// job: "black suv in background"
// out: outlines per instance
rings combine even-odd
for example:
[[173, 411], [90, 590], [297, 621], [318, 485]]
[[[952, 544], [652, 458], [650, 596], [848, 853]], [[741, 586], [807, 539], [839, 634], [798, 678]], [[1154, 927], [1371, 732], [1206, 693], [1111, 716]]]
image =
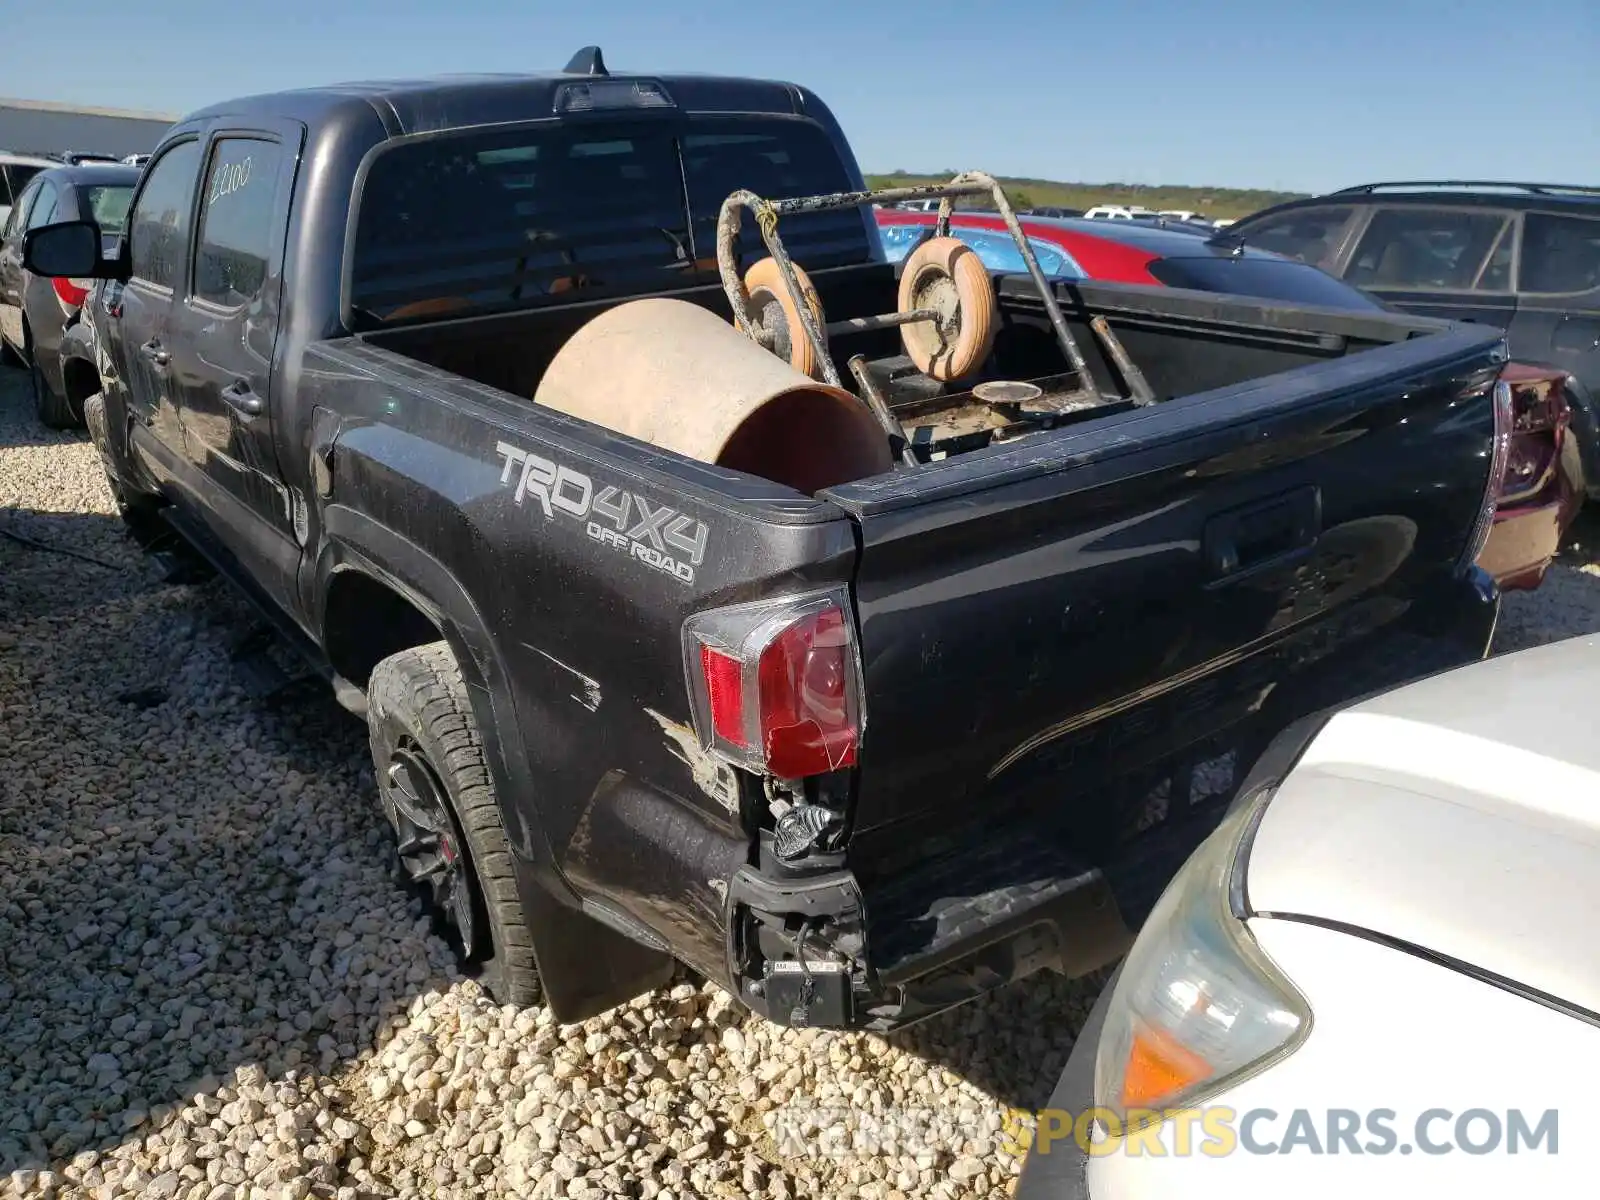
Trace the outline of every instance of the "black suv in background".
[[1552, 366], [1572, 374], [1577, 385], [1567, 390], [1585, 484], [1591, 496], [1600, 497], [1600, 212], [1600, 187], [1478, 181], [1370, 183], [1261, 210], [1226, 229], [1216, 241], [1243, 239], [1248, 245], [1299, 258], [1371, 293], [1394, 308], [1450, 319], [1496, 324], [1507, 330], [1510, 355], [1519, 362]]

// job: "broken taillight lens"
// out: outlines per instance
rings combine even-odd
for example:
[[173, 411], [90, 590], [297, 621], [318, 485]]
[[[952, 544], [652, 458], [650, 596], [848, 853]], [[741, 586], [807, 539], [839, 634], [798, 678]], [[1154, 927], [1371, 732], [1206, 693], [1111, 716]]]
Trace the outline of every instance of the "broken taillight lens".
[[1485, 487], [1477, 519], [1458, 563], [1458, 569], [1464, 569], [1476, 562], [1490, 535], [1501, 496], [1507, 470], [1514, 419], [1511, 384], [1503, 377], [1497, 379], [1492, 388], [1493, 432], [1486, 453], [1489, 460]]
[[1504, 508], [1538, 498], [1555, 476], [1561, 448], [1570, 420], [1570, 408], [1566, 392], [1567, 375], [1562, 371], [1511, 363], [1502, 371], [1501, 379], [1511, 387], [1512, 429], [1507, 462], [1499, 493], [1499, 507]]
[[803, 778], [855, 765], [862, 723], [858, 656], [843, 592], [830, 593], [719, 609], [695, 615], [684, 625], [685, 652], [697, 731], [704, 747], [756, 772], [786, 778]]

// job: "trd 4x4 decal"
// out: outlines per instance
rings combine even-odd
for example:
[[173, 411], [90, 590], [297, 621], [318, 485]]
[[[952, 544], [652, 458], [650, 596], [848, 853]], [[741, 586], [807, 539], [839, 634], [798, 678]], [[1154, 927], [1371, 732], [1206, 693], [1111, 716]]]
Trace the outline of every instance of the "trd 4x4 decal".
[[610, 485], [597, 486], [589, 475], [501, 441], [495, 448], [504, 460], [500, 484], [515, 487], [515, 502], [521, 506], [529, 496], [537, 502], [547, 520], [559, 514], [582, 524], [589, 538], [629, 554], [633, 558], [689, 584], [695, 580], [695, 569], [704, 561], [709, 532], [706, 525], [666, 505], [659, 505], [638, 494]]

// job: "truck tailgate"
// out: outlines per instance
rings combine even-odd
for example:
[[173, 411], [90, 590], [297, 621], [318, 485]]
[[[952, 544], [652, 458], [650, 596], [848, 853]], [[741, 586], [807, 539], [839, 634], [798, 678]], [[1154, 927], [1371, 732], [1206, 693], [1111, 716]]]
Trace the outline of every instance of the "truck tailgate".
[[1492, 382], [1503, 356], [1496, 331], [1459, 327], [857, 484], [825, 493], [858, 521], [862, 548], [855, 588], [865, 680], [865, 711], [851, 857], [870, 872], [875, 849], [903, 842], [906, 818], [947, 814], [935, 827], [999, 819], [1011, 807], [1089, 812], [1114, 784], [1243, 721], [1303, 663], [1323, 659], [1354, 639], [1369, 642], [1432, 592], [1455, 582], [1484, 497], [1493, 427]]

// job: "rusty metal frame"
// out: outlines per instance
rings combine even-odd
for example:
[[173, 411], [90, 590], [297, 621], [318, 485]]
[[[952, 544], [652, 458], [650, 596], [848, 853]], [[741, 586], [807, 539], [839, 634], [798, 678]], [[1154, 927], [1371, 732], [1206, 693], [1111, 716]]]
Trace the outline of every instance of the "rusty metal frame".
[[[804, 298], [792, 263], [777, 229], [783, 215], [846, 209], [876, 202], [892, 203], [916, 199], [941, 199], [936, 226], [940, 236], [948, 236], [954, 199], [963, 196], [989, 196], [1005, 222], [1034, 283], [1066, 361], [1083, 382], [1090, 378], [1086, 360], [1067, 326], [1051, 288], [999, 182], [985, 172], [963, 172], [944, 184], [846, 192], [771, 201], [746, 190], [735, 191], [723, 202], [717, 222], [716, 247], [719, 272], [737, 327], [761, 342], [738, 268], [737, 247], [744, 208], [753, 211], [763, 241], [775, 264], [827, 383], [842, 388], [841, 376], [824, 342], [823, 332]], [[856, 319], [853, 328], [873, 328], [930, 318], [921, 312]]]

